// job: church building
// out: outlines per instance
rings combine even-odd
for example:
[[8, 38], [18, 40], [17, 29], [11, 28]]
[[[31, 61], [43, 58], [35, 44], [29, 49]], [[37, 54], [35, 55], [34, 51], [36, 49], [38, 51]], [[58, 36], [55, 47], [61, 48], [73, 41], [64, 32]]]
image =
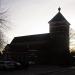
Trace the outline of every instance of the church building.
[[69, 62], [70, 51], [69, 50], [69, 28], [70, 24], [61, 13], [61, 11], [60, 13], [61, 8], [58, 8], [58, 13], [48, 22], [49, 24], [49, 33], [42, 34], [30, 35], [26, 36], [14, 37], [14, 38], [10, 44], [9, 44], [7, 48], [7, 45], [5, 49], [7, 54], [14, 60], [19, 62], [24, 63], [28, 62], [30, 64], [52, 64], [50, 65], [55, 64], [53, 65], [60, 64], [68, 64]]

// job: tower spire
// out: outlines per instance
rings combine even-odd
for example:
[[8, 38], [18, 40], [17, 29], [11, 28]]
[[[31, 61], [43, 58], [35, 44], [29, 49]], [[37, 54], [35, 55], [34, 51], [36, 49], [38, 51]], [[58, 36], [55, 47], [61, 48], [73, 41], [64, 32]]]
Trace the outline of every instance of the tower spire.
[[61, 9], [60, 6], [59, 6], [58, 10], [60, 13]]

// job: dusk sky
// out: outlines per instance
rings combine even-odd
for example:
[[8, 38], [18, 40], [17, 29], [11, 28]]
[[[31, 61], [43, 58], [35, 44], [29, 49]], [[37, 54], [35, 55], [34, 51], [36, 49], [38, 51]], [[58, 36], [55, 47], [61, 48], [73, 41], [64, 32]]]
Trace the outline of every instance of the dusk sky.
[[0, 12], [2, 12], [6, 10], [7, 10], [8, 19], [11, 29], [8, 29], [10, 30], [6, 32], [7, 34], [7, 36], [9, 40], [8, 42], [10, 43], [10, 42], [14, 37], [18, 36], [22, 36], [36, 34], [47, 33], [49, 32], [49, 28], [48, 21], [55, 16], [58, 11], [58, 7], [60, 6], [61, 8], [61, 12], [70, 23], [72, 28], [75, 29], [75, 0], [0, 0]]

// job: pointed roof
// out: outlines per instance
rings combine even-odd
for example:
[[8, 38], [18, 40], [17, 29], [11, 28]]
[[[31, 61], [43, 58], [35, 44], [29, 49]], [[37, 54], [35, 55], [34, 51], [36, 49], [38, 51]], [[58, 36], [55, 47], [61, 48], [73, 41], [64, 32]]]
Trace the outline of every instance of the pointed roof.
[[59, 11], [49, 22], [49, 23], [53, 22], [57, 22], [61, 21], [66, 23], [66, 24], [70, 25], [70, 24], [61, 13], [60, 11], [61, 9], [59, 6], [58, 11]]

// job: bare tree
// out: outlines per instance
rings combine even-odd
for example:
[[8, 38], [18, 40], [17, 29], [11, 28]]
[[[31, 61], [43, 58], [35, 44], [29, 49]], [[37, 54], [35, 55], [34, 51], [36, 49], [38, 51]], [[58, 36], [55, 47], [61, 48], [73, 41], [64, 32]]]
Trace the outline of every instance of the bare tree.
[[72, 28], [70, 28], [70, 50], [73, 51], [75, 50], [75, 30]]
[[75, 39], [75, 30], [72, 28], [70, 28], [70, 39]]
[[4, 15], [6, 11], [5, 12], [1, 12], [0, 15], [0, 49], [2, 49], [4, 45], [5, 42], [4, 37], [4, 30], [8, 29], [7, 28], [6, 22], [7, 22], [5, 18], [5, 15]]

